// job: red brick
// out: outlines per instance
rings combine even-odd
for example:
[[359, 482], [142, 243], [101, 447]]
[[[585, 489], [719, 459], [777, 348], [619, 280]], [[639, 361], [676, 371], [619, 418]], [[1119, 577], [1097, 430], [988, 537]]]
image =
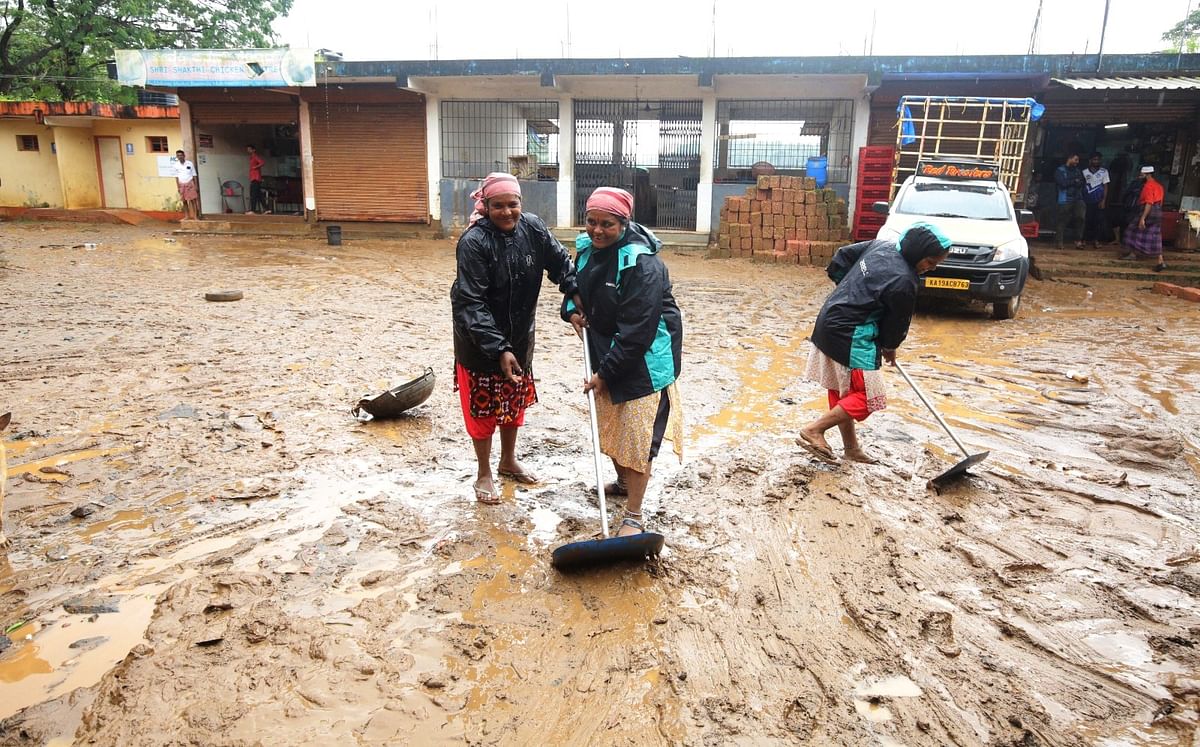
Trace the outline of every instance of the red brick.
[[1192, 287], [1181, 287], [1176, 291], [1175, 296], [1183, 300], [1194, 302], [1200, 302], [1200, 289]]
[[1180, 286], [1164, 282], [1155, 282], [1152, 287], [1152, 291], [1155, 293], [1167, 296], [1174, 296], [1180, 288]]
[[770, 182], [770, 177], [767, 175], [762, 175], [757, 177], [756, 185], [759, 190], [766, 190], [771, 187]]

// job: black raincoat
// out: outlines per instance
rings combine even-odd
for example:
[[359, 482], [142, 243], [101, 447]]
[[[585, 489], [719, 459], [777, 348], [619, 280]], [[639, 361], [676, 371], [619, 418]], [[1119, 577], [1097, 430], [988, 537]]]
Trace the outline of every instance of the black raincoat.
[[464, 233], [457, 244], [457, 275], [451, 289], [454, 352], [456, 361], [469, 370], [481, 373], [500, 373], [499, 358], [504, 351], [512, 351], [523, 369], [530, 370], [535, 340], [535, 313], [544, 274], [557, 284], [561, 292], [569, 297], [577, 293], [576, 274], [570, 255], [535, 214], [522, 213], [512, 234], [502, 234], [485, 216]]

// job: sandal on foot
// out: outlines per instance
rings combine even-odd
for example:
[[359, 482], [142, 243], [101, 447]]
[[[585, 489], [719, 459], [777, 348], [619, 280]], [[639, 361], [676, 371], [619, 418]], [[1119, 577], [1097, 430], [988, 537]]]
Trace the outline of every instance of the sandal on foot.
[[537, 484], [539, 481], [535, 474], [526, 471], [514, 472], [514, 471], [499, 469], [498, 475], [512, 479], [519, 483], [526, 484]]
[[617, 536], [633, 536], [632, 534], [626, 535], [620, 535], [621, 528], [628, 527], [638, 530], [635, 534], [645, 532], [645, 527], [641, 520], [642, 516], [640, 513], [636, 514], [626, 511], [619, 525], [617, 532]]
[[1167, 265], [1161, 262], [1152, 268], [1154, 272], [1161, 272], [1167, 269]]
[[860, 448], [856, 450], [845, 450], [843, 454], [846, 459], [859, 463], [866, 464], [878, 464], [879, 460], [866, 452]]
[[494, 491], [489, 491], [477, 486], [473, 486], [475, 497], [478, 502], [485, 505], [497, 505], [501, 503], [502, 499], [500, 495]]
[[803, 434], [795, 439], [796, 443], [817, 458], [829, 464], [838, 464], [839, 461], [835, 454], [829, 449], [806, 439]]

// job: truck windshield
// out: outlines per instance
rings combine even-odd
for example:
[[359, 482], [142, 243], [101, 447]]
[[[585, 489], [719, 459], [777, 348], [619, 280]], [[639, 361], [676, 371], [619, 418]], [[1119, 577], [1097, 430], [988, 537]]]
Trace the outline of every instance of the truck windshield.
[[1007, 220], [1012, 216], [1008, 199], [1002, 191], [994, 187], [966, 184], [940, 183], [918, 183], [906, 191], [896, 208], [897, 213], [931, 216], [965, 218], [981, 220]]

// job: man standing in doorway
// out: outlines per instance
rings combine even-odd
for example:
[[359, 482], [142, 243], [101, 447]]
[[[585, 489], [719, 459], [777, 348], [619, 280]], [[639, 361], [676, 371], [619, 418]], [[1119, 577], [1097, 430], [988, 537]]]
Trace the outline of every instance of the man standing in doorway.
[[1111, 237], [1105, 213], [1107, 202], [1110, 179], [1108, 171], [1101, 165], [1102, 159], [1100, 152], [1094, 152], [1090, 155], [1088, 168], [1082, 171], [1085, 183], [1084, 200], [1086, 212], [1084, 221], [1083, 242], [1091, 241], [1093, 248], [1099, 248], [1101, 237], [1107, 243]]
[[1084, 181], [1082, 173], [1078, 166], [1080, 160], [1078, 154], [1070, 154], [1065, 160], [1064, 164], [1057, 166], [1055, 173], [1055, 180], [1057, 188], [1057, 209], [1055, 239], [1058, 249], [1064, 249], [1066, 230], [1073, 228], [1078, 231], [1075, 248], [1083, 248], [1081, 234], [1085, 216], [1085, 206], [1083, 202], [1083, 189]]
[[258, 155], [255, 146], [247, 145], [246, 150], [249, 155], [250, 203], [250, 213], [255, 214], [259, 212], [267, 213], [262, 188], [262, 167], [265, 163], [264, 159]]
[[184, 210], [185, 219], [195, 220], [199, 218], [199, 199], [197, 173], [193, 163], [187, 159], [184, 150], [176, 150], [176, 159], [173, 165], [178, 189]]

